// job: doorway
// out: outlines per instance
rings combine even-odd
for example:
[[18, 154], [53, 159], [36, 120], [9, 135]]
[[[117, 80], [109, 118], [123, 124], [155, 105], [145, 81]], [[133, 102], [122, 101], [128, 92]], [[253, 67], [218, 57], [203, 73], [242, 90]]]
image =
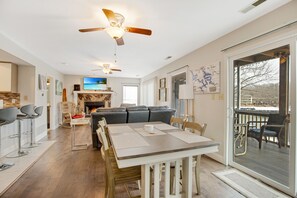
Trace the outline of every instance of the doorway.
[[291, 194], [295, 189], [295, 160], [295, 136], [291, 131], [292, 126], [289, 119], [292, 115], [292, 107], [297, 104], [291, 104], [291, 85], [290, 81], [291, 77], [292, 47], [288, 42], [283, 42], [287, 44], [278, 44], [268, 46], [239, 55], [230, 59], [232, 78], [232, 94], [231, 98], [232, 114], [229, 121], [230, 125], [229, 132], [229, 136], [232, 143], [229, 148], [229, 159], [230, 165], [259, 179], [283, 191]]
[[171, 106], [173, 109], [177, 109], [177, 115], [178, 117], [182, 117], [185, 115], [181, 115], [181, 112], [185, 112], [184, 110], [185, 106], [184, 103], [179, 100], [179, 86], [183, 84], [186, 84], [186, 72], [173, 76], [172, 77], [172, 85], [171, 102]]
[[54, 105], [54, 81], [52, 77], [48, 76], [47, 77], [47, 110], [47, 130], [50, 130], [55, 128], [55, 123], [54, 108], [53, 103]]

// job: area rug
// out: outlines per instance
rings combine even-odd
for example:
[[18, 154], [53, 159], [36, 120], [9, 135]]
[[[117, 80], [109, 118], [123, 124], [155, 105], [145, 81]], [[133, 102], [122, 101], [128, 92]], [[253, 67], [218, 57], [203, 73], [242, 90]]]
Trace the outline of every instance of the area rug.
[[251, 177], [235, 169], [229, 169], [227, 170], [220, 171], [216, 172], [213, 172], [214, 175], [242, 194], [243, 195], [250, 198], [281, 198], [290, 197], [270, 187]]
[[36, 161], [56, 142], [54, 141], [45, 141], [37, 147], [33, 148], [30, 149], [28, 155], [17, 158], [8, 158], [10, 159], [3, 157], [1, 160], [4, 162], [13, 162], [15, 165], [8, 169], [0, 172], [0, 196], [11, 186], [32, 166], [33, 166]]

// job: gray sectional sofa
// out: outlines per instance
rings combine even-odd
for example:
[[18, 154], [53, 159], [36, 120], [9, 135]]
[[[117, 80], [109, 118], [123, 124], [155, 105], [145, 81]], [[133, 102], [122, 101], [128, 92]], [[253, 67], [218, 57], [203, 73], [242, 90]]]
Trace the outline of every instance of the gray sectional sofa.
[[171, 116], [175, 114], [176, 109], [171, 109], [166, 106], [149, 106], [151, 107], [143, 106], [135, 106], [131, 107], [124, 108], [126, 107], [108, 108], [98, 108], [97, 111], [91, 114], [91, 120], [92, 138], [93, 148], [100, 148], [101, 144], [98, 140], [96, 131], [98, 127], [98, 121], [105, 117], [107, 124], [129, 123], [142, 122], [150, 122], [161, 121], [169, 124]]

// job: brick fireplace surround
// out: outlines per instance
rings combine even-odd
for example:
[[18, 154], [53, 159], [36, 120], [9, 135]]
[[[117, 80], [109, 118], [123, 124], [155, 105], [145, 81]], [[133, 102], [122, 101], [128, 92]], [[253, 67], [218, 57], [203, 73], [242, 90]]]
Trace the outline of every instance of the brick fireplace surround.
[[111, 105], [111, 96], [113, 92], [101, 91], [74, 91], [73, 94], [73, 100], [75, 104], [76, 102], [78, 109], [79, 107], [79, 111], [85, 111], [85, 102], [104, 102], [104, 107], [110, 107]]

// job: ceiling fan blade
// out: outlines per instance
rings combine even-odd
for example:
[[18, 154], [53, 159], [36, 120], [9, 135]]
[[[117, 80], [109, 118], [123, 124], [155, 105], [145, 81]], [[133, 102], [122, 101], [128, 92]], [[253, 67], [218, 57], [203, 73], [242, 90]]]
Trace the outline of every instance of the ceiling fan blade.
[[128, 32], [140, 34], [147, 35], [151, 35], [152, 33], [153, 32], [149, 29], [145, 29], [132, 27], [125, 27], [125, 30]]
[[118, 46], [123, 45], [124, 45], [124, 41], [122, 37], [117, 39], [116, 38], [117, 45], [120, 45]]
[[123, 70], [120, 69], [112, 68], [109, 70], [113, 71], [117, 71], [121, 72]]
[[84, 33], [87, 32], [100, 31], [106, 29], [104, 28], [88, 28], [84, 29], [79, 29], [79, 33], [80, 32]]
[[111, 10], [105, 9], [103, 8], [102, 10], [107, 18], [109, 22], [115, 21], [116, 19], [114, 12]]

